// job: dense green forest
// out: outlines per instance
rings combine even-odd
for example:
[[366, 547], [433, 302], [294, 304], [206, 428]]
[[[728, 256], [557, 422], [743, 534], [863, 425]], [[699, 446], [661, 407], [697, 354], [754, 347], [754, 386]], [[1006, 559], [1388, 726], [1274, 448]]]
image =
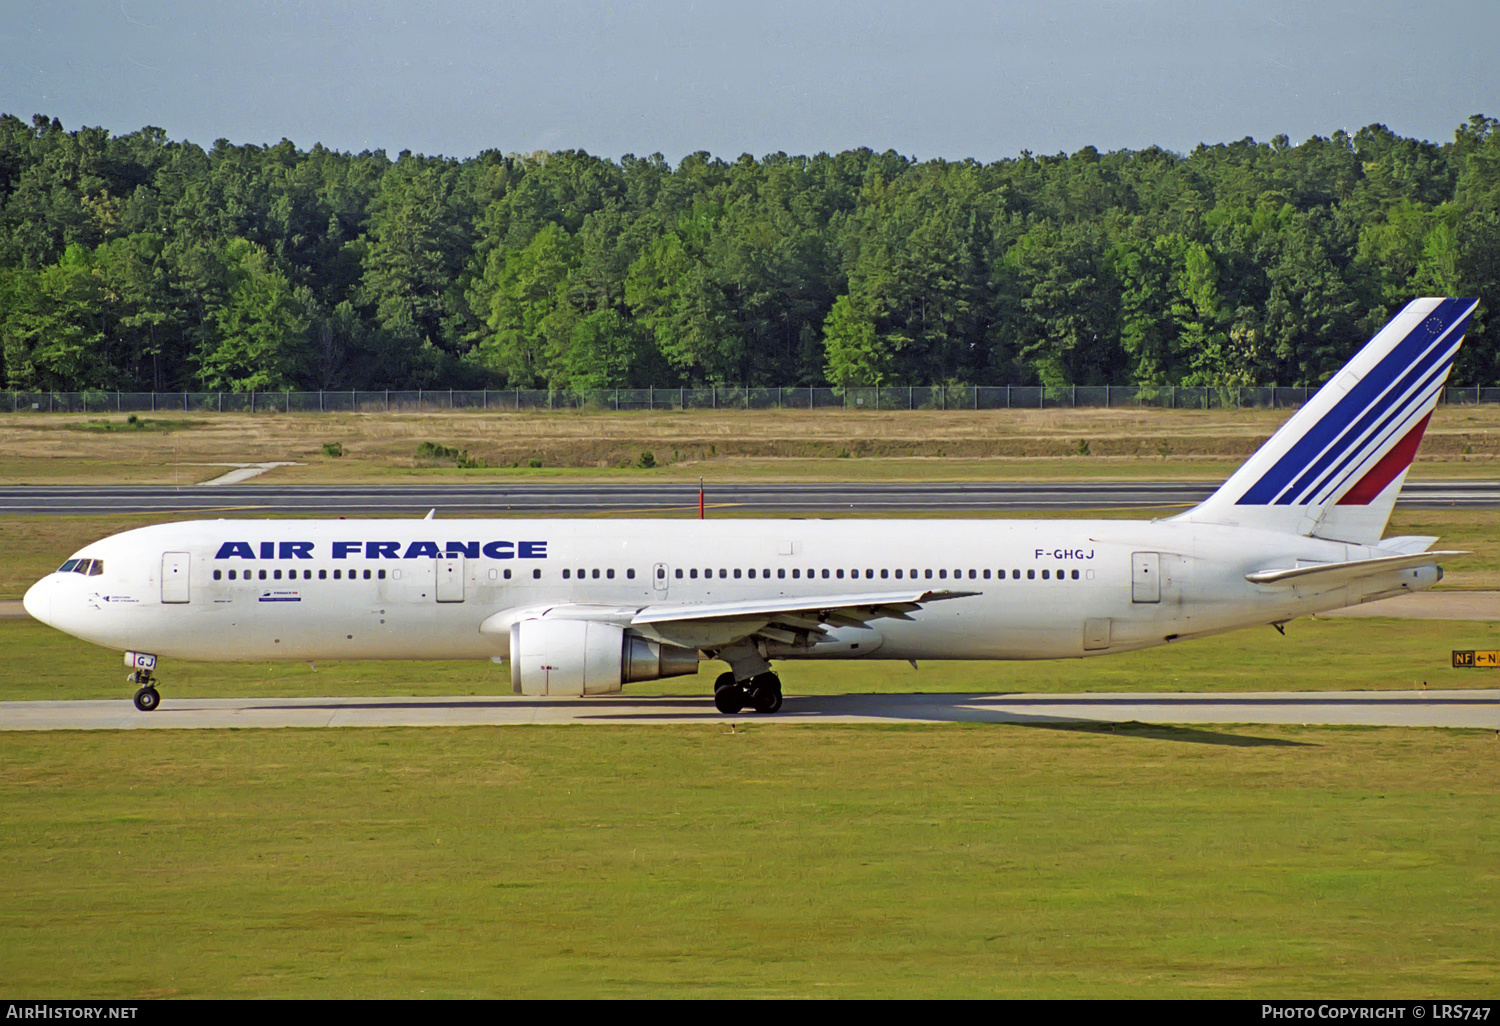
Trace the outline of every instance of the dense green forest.
[[672, 167], [659, 155], [613, 161], [574, 151], [515, 156], [488, 150], [469, 160], [216, 142], [208, 151], [151, 127], [123, 135], [4, 115], [0, 127], [0, 379], [8, 389], [232, 390], [341, 388], [927, 384], [1317, 384], [1413, 295], [1476, 295], [1484, 300], [1452, 383], [1500, 382], [1500, 330], [1484, 324], [1500, 279], [1500, 121], [1475, 115], [1445, 145], [1400, 137], [1379, 125], [1292, 145], [1286, 137], [1199, 147], [1186, 156], [1159, 149], [1014, 158], [993, 163], [924, 161], [869, 150], [724, 161], [699, 152]]

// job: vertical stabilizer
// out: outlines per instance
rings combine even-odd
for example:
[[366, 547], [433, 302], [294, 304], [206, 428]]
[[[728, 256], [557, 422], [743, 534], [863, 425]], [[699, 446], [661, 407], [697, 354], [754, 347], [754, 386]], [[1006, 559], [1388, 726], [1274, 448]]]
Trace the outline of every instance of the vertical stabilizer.
[[1365, 544], [1379, 541], [1478, 300], [1424, 297], [1408, 304], [1205, 502], [1174, 519], [1249, 527]]

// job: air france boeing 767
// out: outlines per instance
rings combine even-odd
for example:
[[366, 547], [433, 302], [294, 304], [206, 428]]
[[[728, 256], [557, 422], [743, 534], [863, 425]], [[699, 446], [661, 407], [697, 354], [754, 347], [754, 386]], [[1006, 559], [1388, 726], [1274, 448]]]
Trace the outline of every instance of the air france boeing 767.
[[1381, 536], [1478, 301], [1431, 298], [1412, 301], [1207, 500], [1180, 515], [1149, 522], [1106, 520], [345, 520], [221, 520], [165, 524], [128, 531], [85, 546], [27, 592], [24, 607], [35, 618], [92, 643], [124, 651], [139, 710], [158, 707], [155, 672], [161, 660], [508, 659], [513, 692], [528, 696], [601, 695], [630, 683], [696, 672], [703, 658], [728, 663], [715, 685], [715, 704], [724, 713], [778, 711], [783, 693], [772, 659], [1047, 659], [1105, 655], [1294, 618], [1431, 587], [1442, 575], [1432, 538]]

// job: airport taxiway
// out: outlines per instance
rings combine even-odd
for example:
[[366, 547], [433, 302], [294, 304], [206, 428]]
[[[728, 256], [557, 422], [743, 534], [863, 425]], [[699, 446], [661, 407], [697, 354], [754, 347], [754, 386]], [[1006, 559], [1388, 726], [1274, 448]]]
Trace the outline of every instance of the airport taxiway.
[[782, 711], [774, 716], [719, 714], [708, 697], [614, 697], [552, 699], [510, 696], [289, 698], [165, 698], [156, 712], [140, 713], [126, 700], [0, 702], [0, 730], [78, 730], [339, 727], [442, 727], [488, 725], [633, 725], [699, 723], [777, 725], [881, 723], [1021, 723], [1280, 724], [1474, 728], [1500, 731], [1500, 689], [1467, 690], [1246, 693], [939, 694], [919, 693], [787, 696]]

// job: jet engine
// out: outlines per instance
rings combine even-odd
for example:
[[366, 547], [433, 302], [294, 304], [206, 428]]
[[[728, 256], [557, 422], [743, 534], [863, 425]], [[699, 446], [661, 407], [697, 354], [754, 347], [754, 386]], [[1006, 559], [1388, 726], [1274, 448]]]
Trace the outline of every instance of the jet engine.
[[657, 642], [633, 634], [618, 625], [594, 621], [559, 619], [528, 619], [510, 625], [510, 656], [513, 693], [531, 696], [578, 696], [608, 694], [620, 691], [623, 684], [696, 673], [699, 661], [698, 651]]

